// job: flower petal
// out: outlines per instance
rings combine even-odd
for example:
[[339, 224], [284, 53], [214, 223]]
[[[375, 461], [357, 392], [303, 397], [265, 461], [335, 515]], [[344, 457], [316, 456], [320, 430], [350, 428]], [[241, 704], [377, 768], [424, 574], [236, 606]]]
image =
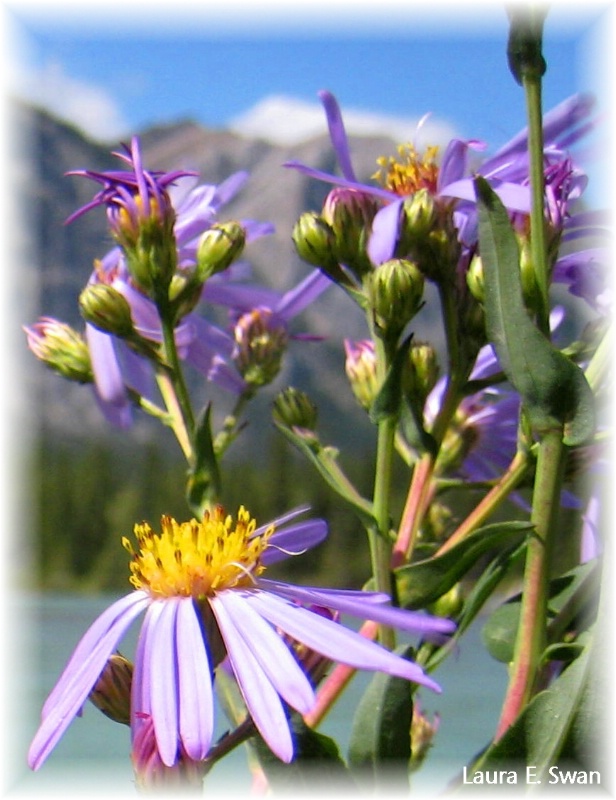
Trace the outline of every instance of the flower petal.
[[403, 200], [398, 199], [378, 211], [374, 218], [367, 249], [372, 264], [379, 265], [392, 258], [399, 234], [400, 216]]
[[306, 713], [314, 706], [315, 696], [311, 685], [301, 667], [292, 654], [289, 648], [272, 628], [250, 605], [240, 593], [232, 592], [223, 592], [218, 595], [218, 602], [223, 605], [238, 632], [257, 660], [268, 678], [276, 690], [288, 704], [301, 713]]
[[103, 613], [88, 630], [78, 645], [60, 679], [43, 707], [42, 722], [31, 744], [28, 755], [28, 762], [32, 769], [38, 769], [43, 763], [74, 717], [80, 710], [119, 640], [127, 628], [148, 602], [148, 598], [142, 593], [136, 592], [119, 600]]
[[352, 181], [357, 181], [350, 157], [350, 151], [345, 128], [340, 109], [335, 97], [329, 92], [325, 90], [322, 90], [317, 93], [325, 109], [330, 136], [339, 165], [344, 177]]
[[[374, 621], [416, 634], [448, 634], [453, 632], [456, 626], [451, 620], [431, 616], [421, 612], [415, 612], [386, 605], [381, 602], [370, 601], [365, 592], [352, 592], [345, 590], [332, 590], [309, 587], [299, 587], [281, 582], [261, 578], [257, 583], [260, 587], [300, 602], [325, 606], [353, 616]], [[382, 595], [376, 594], [379, 599]]]
[[211, 669], [201, 627], [199, 623], [192, 598], [182, 598], [178, 604], [176, 637], [178, 668], [180, 738], [189, 757], [195, 760], [203, 760], [208, 753], [211, 743], [214, 725], [214, 706], [211, 677]]
[[291, 636], [317, 652], [331, 659], [359, 669], [377, 670], [421, 684], [437, 692], [441, 691], [439, 685], [427, 676], [419, 666], [398, 656], [347, 628], [322, 616], [290, 603], [270, 593], [254, 592], [246, 593], [246, 598], [262, 616]]
[[327, 525], [322, 519], [304, 521], [273, 534], [269, 541], [268, 547], [263, 554], [261, 560], [264, 565], [270, 565], [286, 558], [290, 555], [300, 554], [314, 547], [325, 539], [328, 532]]
[[177, 662], [178, 658], [175, 635], [177, 614], [180, 600], [176, 598], [154, 601], [148, 610], [149, 637], [151, 635], [151, 655], [144, 665], [149, 677], [150, 701], [152, 716], [158, 749], [163, 763], [168, 766], [173, 766], [177, 759], [179, 738], [178, 734]]
[[212, 597], [210, 604], [215, 615], [228, 653], [230, 663], [237, 678], [238, 684], [250, 714], [262, 736], [272, 751], [283, 761], [287, 763], [293, 758], [293, 744], [287, 718], [279, 696], [250, 649], [237, 630], [223, 603], [220, 602], [220, 597]]

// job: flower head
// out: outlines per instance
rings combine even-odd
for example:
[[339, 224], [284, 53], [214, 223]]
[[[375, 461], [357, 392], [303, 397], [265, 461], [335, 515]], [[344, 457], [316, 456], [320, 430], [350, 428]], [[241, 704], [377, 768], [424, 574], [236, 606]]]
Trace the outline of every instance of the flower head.
[[87, 630], [43, 708], [41, 724], [30, 747], [29, 765], [39, 768], [90, 694], [122, 635], [141, 612], [146, 611], [135, 655], [130, 710], [134, 760], [172, 768], [181, 763], [203, 761], [210, 748], [214, 729], [213, 670], [225, 659], [236, 678], [251, 718], [272, 751], [285, 762], [293, 757], [293, 742], [283, 702], [305, 714], [315, 703], [314, 689], [283, 635], [324, 657], [363, 669], [380, 670], [438, 690], [439, 686], [416, 665], [386, 650], [313, 608], [325, 609], [375, 621], [425, 636], [452, 632], [452, 622], [390, 607], [384, 594], [355, 591], [304, 588], [262, 577], [266, 566], [314, 546], [326, 536], [326, 524], [319, 520], [290, 523], [300, 511], [294, 511], [270, 525], [259, 526], [243, 507], [234, 519], [217, 507], [201, 519], [181, 523], [164, 516], [157, 534], [146, 523], [135, 527], [136, 546], [123, 542], [132, 555], [131, 576], [134, 591], [112, 604]]

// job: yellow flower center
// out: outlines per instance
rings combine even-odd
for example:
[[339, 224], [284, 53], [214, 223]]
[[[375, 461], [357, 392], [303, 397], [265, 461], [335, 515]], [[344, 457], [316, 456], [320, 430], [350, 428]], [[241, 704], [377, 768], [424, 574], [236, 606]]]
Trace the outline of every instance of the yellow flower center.
[[121, 542], [132, 556], [130, 582], [138, 589], [143, 589], [158, 597], [189, 596], [199, 600], [225, 589], [254, 585], [254, 576], [261, 574], [264, 569], [260, 559], [274, 531], [273, 525], [255, 537], [256, 522], [242, 505], [239, 509], [236, 522], [218, 505], [213, 511], [205, 513], [201, 522], [195, 519], [180, 524], [166, 514], [161, 520], [161, 534], [155, 534], [147, 523], [136, 524], [134, 530], [139, 550], [135, 551], [130, 541], [125, 536]]
[[436, 160], [438, 153], [438, 146], [431, 146], [427, 148], [424, 155], [420, 157], [412, 143], [398, 146], [399, 158], [382, 156], [376, 160], [380, 168], [373, 176], [387, 189], [400, 196], [405, 197], [414, 194], [421, 189], [425, 188], [432, 194], [436, 194], [438, 174], [439, 169]]

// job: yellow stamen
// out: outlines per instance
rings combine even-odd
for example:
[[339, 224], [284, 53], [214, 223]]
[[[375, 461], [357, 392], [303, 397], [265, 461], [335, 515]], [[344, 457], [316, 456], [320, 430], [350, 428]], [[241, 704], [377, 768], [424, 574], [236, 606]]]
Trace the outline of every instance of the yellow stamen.
[[438, 146], [431, 146], [427, 148], [423, 158], [419, 156], [413, 145], [409, 143], [398, 147], [399, 160], [393, 157], [381, 157], [376, 160], [380, 168], [372, 177], [380, 181], [385, 188], [403, 197], [411, 195], [424, 188], [434, 195], [437, 191], [438, 167], [436, 160], [438, 153]]
[[143, 589], [158, 597], [187, 596], [202, 599], [224, 589], [252, 586], [255, 577], [265, 570], [260, 560], [275, 527], [270, 525], [262, 534], [255, 536], [256, 523], [244, 507], [240, 507], [236, 521], [219, 506], [211, 512], [206, 512], [201, 522], [194, 519], [180, 524], [167, 515], [161, 518], [161, 534], [155, 534], [147, 523], [137, 524], [134, 531], [139, 549], [137, 553], [128, 539], [124, 538], [121, 543], [133, 557], [130, 567], [132, 584], [138, 589]]

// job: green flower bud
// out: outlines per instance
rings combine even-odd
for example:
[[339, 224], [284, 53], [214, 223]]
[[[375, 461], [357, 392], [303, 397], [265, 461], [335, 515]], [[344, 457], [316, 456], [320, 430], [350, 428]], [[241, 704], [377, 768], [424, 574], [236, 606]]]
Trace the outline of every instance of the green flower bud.
[[448, 282], [455, 271], [460, 253], [460, 247], [453, 219], [453, 205], [434, 196], [426, 189], [421, 189], [403, 203], [399, 239], [396, 252], [399, 257], [411, 259], [426, 277], [436, 282]]
[[234, 361], [240, 373], [251, 386], [258, 387], [266, 385], [272, 382], [280, 370], [283, 355], [286, 351], [288, 340], [288, 334], [285, 325], [276, 321], [272, 312], [268, 309], [256, 309], [244, 314], [236, 324], [235, 331], [236, 350], [234, 354]]
[[413, 243], [426, 237], [434, 227], [438, 220], [438, 214], [435, 197], [428, 189], [422, 188], [403, 202], [403, 223], [401, 227], [402, 244], [403, 250], [406, 237]]
[[322, 210], [322, 219], [332, 227], [335, 239], [335, 252], [337, 262], [344, 264], [359, 277], [372, 270], [372, 264], [366, 251], [367, 244], [373, 220], [379, 207], [375, 199], [361, 191], [337, 187], [328, 194]]
[[478, 302], [483, 303], [485, 298], [485, 289], [482, 260], [480, 256], [474, 255], [471, 261], [466, 276], [467, 285], [472, 295]]
[[411, 749], [412, 755], [409, 765], [409, 770], [413, 772], [419, 769], [422, 765], [433, 743], [433, 740], [438, 730], [440, 722], [439, 714], [435, 714], [433, 720], [429, 721], [427, 716], [422, 712], [418, 701], [414, 701], [411, 727]]
[[33, 325], [24, 329], [27, 336], [28, 346], [37, 358], [64, 378], [81, 383], [93, 383], [93, 374], [89, 351], [83, 336], [68, 325], [51, 318], [45, 317]]
[[81, 313], [86, 322], [105, 332], [123, 338], [130, 338], [134, 333], [134, 327], [129, 303], [122, 294], [110, 285], [100, 283], [86, 286], [79, 298], [79, 305]]
[[345, 370], [353, 392], [360, 405], [367, 411], [371, 408], [379, 390], [379, 381], [377, 377], [375, 348], [372, 340], [366, 340], [355, 342], [346, 339], [344, 343], [346, 355]]
[[246, 236], [244, 228], [237, 222], [231, 221], [223, 223], [215, 224], [202, 235], [198, 246], [196, 258], [197, 265], [195, 279], [202, 284], [211, 276], [227, 269], [242, 252], [245, 246]]
[[275, 422], [285, 427], [294, 428], [300, 428], [312, 431], [316, 429], [318, 413], [317, 407], [306, 393], [293, 387], [289, 387], [278, 394], [273, 403], [272, 415]]
[[116, 230], [115, 237], [124, 249], [128, 269], [137, 286], [156, 301], [166, 296], [169, 285], [177, 267], [177, 249], [174, 231], [175, 214], [170, 206], [164, 215], [153, 214], [139, 219], [139, 225], [134, 231], [131, 227], [131, 236], [118, 236]]
[[404, 374], [405, 392], [418, 400], [419, 407], [423, 407], [426, 398], [437, 382], [439, 371], [438, 359], [435, 348], [428, 343], [412, 341], [409, 350], [409, 368]]
[[367, 287], [369, 304], [372, 310], [377, 331], [384, 338], [397, 338], [407, 324], [421, 308], [424, 288], [424, 279], [422, 274], [414, 263], [401, 259], [393, 259], [380, 265], [370, 274]]
[[292, 236], [298, 255], [306, 262], [318, 267], [335, 282], [343, 286], [352, 285], [349, 277], [341, 267], [337, 257], [336, 236], [331, 226], [319, 215], [315, 212], [304, 212], [294, 226]]
[[133, 666], [129, 661], [119, 654], [115, 654], [110, 657], [89, 696], [90, 701], [103, 713], [111, 719], [122, 724], [130, 725], [130, 703]]

